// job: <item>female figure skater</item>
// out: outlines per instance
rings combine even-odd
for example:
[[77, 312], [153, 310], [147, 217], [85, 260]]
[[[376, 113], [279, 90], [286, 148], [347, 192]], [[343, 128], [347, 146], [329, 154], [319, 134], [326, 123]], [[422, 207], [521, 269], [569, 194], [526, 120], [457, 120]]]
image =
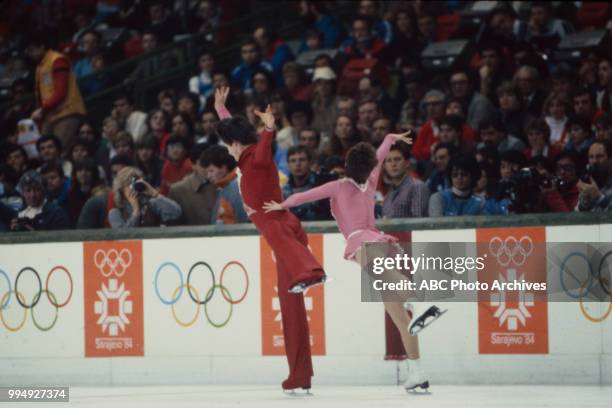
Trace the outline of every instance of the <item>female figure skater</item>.
[[[401, 134], [388, 134], [376, 152], [369, 144], [361, 142], [350, 149], [346, 159], [346, 177], [304, 192], [294, 194], [280, 204], [274, 201], [266, 202], [263, 207], [267, 212], [284, 210], [309, 202], [329, 198], [333, 215], [341, 232], [347, 240], [347, 244], [344, 255], [345, 259], [362, 264], [361, 244], [365, 242], [382, 242], [395, 243], [398, 239], [375, 229], [374, 209], [375, 203], [374, 199], [376, 184], [385, 158], [393, 144], [398, 141], [411, 144], [412, 140], [408, 132]], [[412, 319], [407, 311], [412, 309], [412, 305], [398, 302], [384, 302], [384, 306], [399, 331], [408, 356], [408, 378], [404, 386], [408, 391], [418, 388], [427, 389], [429, 385], [427, 378], [420, 366], [418, 340], [414, 328], [418, 321], [420, 328], [425, 327], [424, 320], [428, 317], [437, 318], [442, 313], [436, 306], [431, 306], [410, 325]]]

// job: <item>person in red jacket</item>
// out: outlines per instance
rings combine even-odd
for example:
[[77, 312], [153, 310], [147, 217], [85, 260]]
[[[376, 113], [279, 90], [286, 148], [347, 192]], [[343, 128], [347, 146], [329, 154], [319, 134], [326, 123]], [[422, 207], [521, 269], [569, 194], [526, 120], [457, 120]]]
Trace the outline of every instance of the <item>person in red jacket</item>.
[[326, 281], [325, 272], [309, 250], [307, 237], [297, 217], [290, 212], [281, 212], [267, 213], [262, 209], [265, 202], [282, 200], [277, 168], [274, 162], [272, 146], [275, 135], [275, 120], [269, 105], [264, 113], [254, 111], [265, 126], [258, 140], [255, 128], [242, 116], [232, 117], [225, 107], [225, 102], [230, 88], [224, 87], [215, 91], [215, 107], [221, 119], [217, 127], [218, 135], [227, 146], [230, 153], [238, 163], [239, 173], [239, 188], [247, 215], [264, 237], [274, 252], [276, 258], [278, 291], [280, 302], [285, 348], [290, 370], [289, 377], [281, 383], [284, 390], [290, 390], [299, 388], [310, 389], [313, 373], [308, 322], [302, 293], [308, 288]]
[[424, 102], [427, 114], [427, 120], [420, 129], [415, 142], [412, 148], [412, 153], [415, 158], [422, 161], [429, 160], [431, 156], [432, 150], [438, 142], [439, 126], [439, 122], [445, 114], [445, 96], [440, 90], [431, 90], [424, 96]]
[[186, 176], [192, 173], [193, 169], [193, 165], [191, 161], [187, 156], [187, 151], [185, 147], [185, 143], [183, 138], [179, 136], [171, 136], [166, 143], [166, 159], [163, 166], [161, 176], [161, 185], [160, 190], [161, 194], [166, 195], [169, 193], [170, 187], [171, 185], [180, 181]]

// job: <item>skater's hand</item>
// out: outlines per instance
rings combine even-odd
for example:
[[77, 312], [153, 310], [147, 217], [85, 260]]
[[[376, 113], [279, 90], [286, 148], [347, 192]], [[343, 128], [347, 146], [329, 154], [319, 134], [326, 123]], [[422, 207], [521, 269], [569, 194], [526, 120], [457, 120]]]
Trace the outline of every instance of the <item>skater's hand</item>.
[[274, 201], [264, 203], [262, 208], [266, 211], [264, 212], [267, 213], [273, 211], [283, 211], [284, 209], [279, 203]]
[[228, 86], [225, 86], [215, 89], [214, 106], [216, 110], [220, 109], [224, 107], [225, 107], [226, 102], [230, 89]]
[[264, 124], [267, 129], [274, 129], [275, 125], [275, 119], [272, 112], [271, 106], [268, 103], [268, 105], [265, 112], [261, 112], [258, 110], [254, 110], [254, 114], [260, 118], [260, 119]]
[[406, 132], [399, 134], [390, 134], [390, 136], [394, 138], [395, 141], [401, 141], [407, 144], [412, 145], [413, 141], [412, 137], [408, 137], [413, 135], [413, 132], [414, 131], [410, 130]]

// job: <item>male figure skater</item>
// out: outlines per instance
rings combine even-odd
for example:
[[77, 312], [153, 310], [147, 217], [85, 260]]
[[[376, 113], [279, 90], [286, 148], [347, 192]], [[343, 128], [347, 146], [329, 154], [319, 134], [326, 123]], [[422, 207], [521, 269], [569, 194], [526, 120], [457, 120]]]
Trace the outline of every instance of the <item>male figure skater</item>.
[[282, 384], [283, 390], [291, 390], [299, 388], [310, 389], [313, 374], [308, 323], [302, 292], [308, 288], [325, 282], [326, 276], [321, 266], [316, 260], [308, 248], [307, 237], [298, 219], [290, 211], [267, 213], [261, 208], [266, 201], [282, 201], [282, 197], [276, 165], [273, 160], [272, 144], [275, 132], [275, 120], [269, 105], [265, 112], [254, 111], [265, 126], [258, 140], [255, 128], [242, 116], [232, 117], [225, 107], [225, 101], [230, 89], [226, 87], [215, 90], [215, 108], [221, 120], [217, 127], [219, 136], [238, 163], [240, 174], [239, 186], [245, 209], [249, 217], [264, 237], [274, 252], [277, 268], [278, 292], [280, 303], [285, 347], [290, 371], [289, 376]]

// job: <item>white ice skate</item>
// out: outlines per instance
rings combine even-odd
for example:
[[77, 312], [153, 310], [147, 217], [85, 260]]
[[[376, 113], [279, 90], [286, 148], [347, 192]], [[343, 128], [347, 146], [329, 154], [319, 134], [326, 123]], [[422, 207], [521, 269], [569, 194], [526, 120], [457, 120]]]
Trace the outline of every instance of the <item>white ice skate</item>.
[[427, 378], [422, 371], [412, 370], [408, 370], [408, 377], [404, 384], [404, 388], [408, 391], [412, 391], [414, 392], [420, 390], [428, 391], [429, 383]]
[[443, 310], [430, 303], [422, 302], [417, 302], [411, 303], [407, 302], [403, 305], [407, 310], [411, 311], [413, 317], [409, 329], [410, 335], [414, 336], [416, 335], [436, 320], [448, 310], [446, 309]]

